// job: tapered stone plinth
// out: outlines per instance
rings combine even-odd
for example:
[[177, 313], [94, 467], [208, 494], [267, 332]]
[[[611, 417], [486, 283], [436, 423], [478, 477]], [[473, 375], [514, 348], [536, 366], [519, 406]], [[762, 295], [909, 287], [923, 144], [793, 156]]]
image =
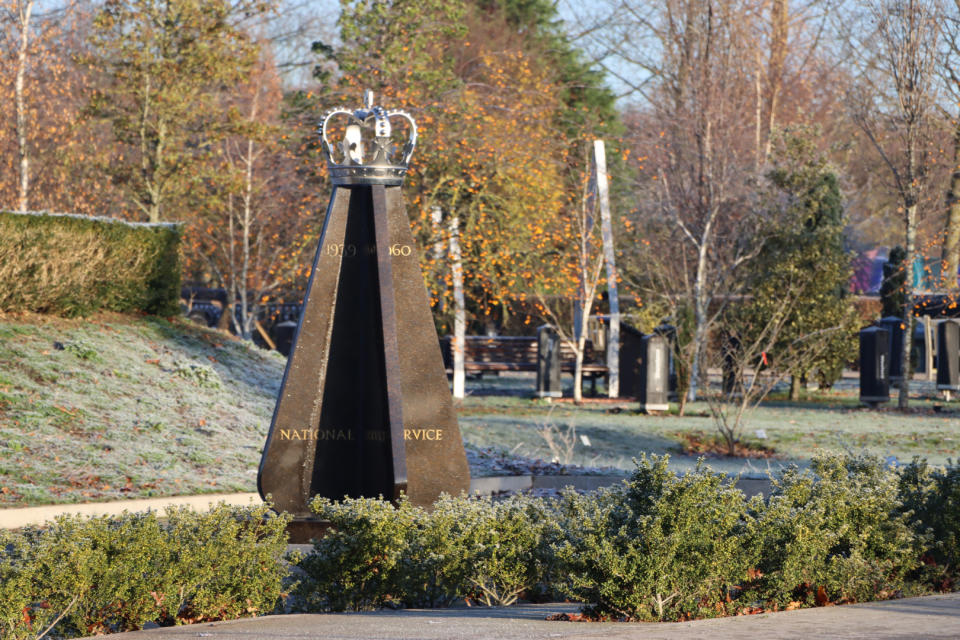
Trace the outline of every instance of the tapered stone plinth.
[[346, 496], [398, 498], [404, 492], [415, 505], [429, 506], [443, 492], [455, 494], [469, 489], [469, 473], [430, 306], [399, 186], [372, 185], [335, 186], [314, 264], [301, 317], [259, 469], [258, 488], [265, 500], [269, 495], [276, 509], [291, 512], [300, 522], [309, 520], [308, 501], [317, 495], [337, 500]]

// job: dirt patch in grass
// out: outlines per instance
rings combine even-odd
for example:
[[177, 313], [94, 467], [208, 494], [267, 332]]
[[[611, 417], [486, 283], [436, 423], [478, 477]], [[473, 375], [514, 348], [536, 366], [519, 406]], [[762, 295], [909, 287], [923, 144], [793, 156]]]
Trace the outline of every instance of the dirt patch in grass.
[[732, 455], [725, 440], [716, 434], [707, 434], [697, 431], [688, 432], [679, 432], [675, 434], [680, 442], [677, 450], [684, 455], [694, 455], [708, 457], [725, 457], [767, 459], [774, 459], [782, 457], [773, 448], [759, 443], [747, 440], [741, 440], [735, 443]]

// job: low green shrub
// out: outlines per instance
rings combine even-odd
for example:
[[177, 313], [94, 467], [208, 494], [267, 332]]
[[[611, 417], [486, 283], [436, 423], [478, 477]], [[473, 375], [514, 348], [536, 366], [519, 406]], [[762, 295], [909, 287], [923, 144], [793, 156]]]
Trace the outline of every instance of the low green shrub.
[[[516, 496], [503, 501], [493, 501], [489, 499], [447, 498], [441, 499], [430, 514], [423, 518], [415, 531], [409, 556], [420, 570], [411, 573], [422, 577], [416, 584], [432, 584], [428, 578], [440, 577], [437, 583], [455, 587], [451, 592], [457, 597], [471, 597], [488, 606], [513, 604], [521, 594], [529, 591], [542, 582], [548, 560], [545, 544], [552, 520], [550, 510], [544, 501]], [[420, 591], [408, 582], [405, 597], [407, 603], [414, 606], [432, 601], [436, 589]]]
[[784, 471], [773, 483], [773, 490], [766, 504], [755, 510], [751, 528], [760, 550], [760, 559], [756, 567], [757, 577], [752, 590], [760, 600], [782, 606], [798, 602], [809, 605], [831, 602], [854, 602], [893, 597], [908, 589], [908, 577], [918, 566], [923, 536], [911, 528], [901, 508], [898, 473], [875, 457], [845, 457], [837, 455], [823, 455], [814, 459], [810, 471], [802, 472], [794, 468]]
[[215, 369], [208, 365], [177, 361], [173, 365], [175, 373], [180, 377], [193, 382], [202, 388], [218, 389], [222, 388], [222, 382]]
[[624, 488], [606, 492], [599, 499], [567, 493], [562, 501], [567, 538], [554, 550], [570, 577], [564, 588], [570, 597], [592, 604], [588, 608], [595, 616], [637, 620], [671, 620], [718, 615], [716, 604], [726, 602], [731, 589], [743, 581], [757, 557], [744, 536], [747, 501], [726, 476], [701, 469], [681, 477], [667, 470], [667, 457], [649, 459], [644, 458]]
[[345, 499], [339, 503], [323, 498], [315, 498], [311, 503], [311, 509], [320, 519], [330, 522], [331, 528], [315, 543], [313, 552], [305, 556], [298, 565], [304, 575], [297, 593], [302, 599], [302, 606], [308, 610], [360, 611], [397, 603], [397, 566], [406, 551], [414, 520], [419, 517], [418, 509], [402, 501], [396, 509], [388, 502], [378, 499]]
[[318, 518], [331, 522], [331, 529], [298, 564], [304, 575], [297, 592], [306, 610], [361, 610], [384, 606], [430, 607], [445, 606], [458, 599], [471, 598], [488, 605], [513, 604], [521, 594], [542, 584], [548, 556], [545, 540], [554, 522], [544, 501], [519, 497], [497, 502], [488, 499], [442, 496], [429, 512], [402, 500], [396, 508], [384, 500], [348, 499], [336, 503], [319, 497], [310, 506]]
[[267, 506], [240, 508], [219, 505], [207, 514], [184, 509], [171, 510], [163, 520], [154, 512], [127, 514], [113, 518], [60, 517], [51, 526], [0, 535], [0, 636], [12, 640], [38, 637], [47, 627], [53, 626], [51, 637], [67, 638], [143, 628], [148, 621], [163, 625], [203, 620], [215, 620], [272, 612], [279, 599], [287, 570], [281, 561], [286, 549], [286, 517], [267, 517]]
[[435, 607], [466, 599], [489, 605], [511, 603], [518, 599], [564, 596], [589, 604], [588, 613], [603, 619], [672, 620], [899, 597], [953, 586], [960, 553], [960, 470], [955, 466], [934, 470], [919, 462], [896, 470], [877, 458], [822, 455], [805, 472], [791, 467], [774, 478], [770, 498], [746, 498], [727, 476], [702, 468], [681, 476], [669, 471], [666, 458], [642, 459], [626, 484], [588, 495], [567, 491], [556, 500], [518, 496], [503, 500], [444, 496], [428, 512], [403, 501], [396, 507], [382, 500], [314, 500], [312, 507], [318, 517], [331, 522], [333, 528], [298, 565], [303, 575], [299, 591], [301, 605], [308, 610], [360, 610], [384, 606]]
[[179, 314], [180, 274], [180, 228], [171, 224], [135, 224], [113, 219], [68, 215], [0, 212], [0, 310], [48, 313], [67, 316], [83, 316], [102, 309], [124, 312], [139, 311], [165, 316]]
[[960, 578], [960, 463], [951, 462], [943, 468], [931, 468], [924, 460], [916, 459], [901, 470], [899, 490], [902, 502], [902, 512], [906, 514], [915, 530], [926, 535], [924, 552], [921, 558], [926, 568], [927, 578], [934, 587], [945, 590], [952, 589]]
[[81, 340], [74, 340], [66, 342], [61, 345], [64, 351], [72, 354], [81, 360], [97, 361], [101, 361], [99, 354], [95, 347]]

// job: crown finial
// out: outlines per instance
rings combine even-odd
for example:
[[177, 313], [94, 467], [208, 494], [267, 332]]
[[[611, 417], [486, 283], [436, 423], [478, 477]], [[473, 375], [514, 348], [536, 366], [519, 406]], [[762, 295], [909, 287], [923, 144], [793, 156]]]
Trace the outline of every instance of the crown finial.
[[[364, 93], [364, 107], [352, 111], [342, 108], [333, 109], [325, 114], [320, 128], [320, 132], [333, 184], [340, 185], [378, 184], [401, 185], [418, 138], [416, 124], [410, 115], [400, 110], [387, 110], [380, 106], [374, 106], [374, 93], [367, 89]], [[391, 119], [403, 119], [409, 123], [409, 136], [398, 159], [392, 136]], [[330, 141], [328, 134], [328, 125], [338, 115], [348, 116], [343, 140], [335, 147]], [[334, 156], [340, 157], [339, 163]]]

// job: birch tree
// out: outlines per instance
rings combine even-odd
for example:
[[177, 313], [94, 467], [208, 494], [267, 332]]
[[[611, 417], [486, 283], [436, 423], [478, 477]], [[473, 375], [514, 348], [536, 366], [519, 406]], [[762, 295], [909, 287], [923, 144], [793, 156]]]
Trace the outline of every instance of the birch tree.
[[18, 203], [19, 211], [28, 211], [29, 171], [29, 156], [27, 144], [27, 108], [25, 94], [25, 81], [27, 72], [29, 40], [34, 0], [16, 0], [16, 17], [19, 30], [19, 38], [17, 54], [17, 65], [15, 86], [16, 122], [19, 176]]
[[83, 58], [90, 68], [101, 71], [105, 86], [91, 98], [90, 112], [111, 124], [117, 142], [123, 150], [121, 157], [107, 168], [115, 182], [124, 186], [130, 203], [150, 223], [179, 217], [172, 205], [182, 204], [195, 186], [196, 166], [232, 129], [230, 120], [219, 109], [219, 97], [224, 90], [240, 85], [258, 58], [252, 38], [237, 24], [241, 17], [265, 12], [269, 5], [259, 0], [240, 0], [236, 5], [224, 0], [122, 0], [105, 4], [96, 16], [90, 42], [93, 52]]
[[[672, 241], [679, 244], [670, 254], [675, 263], [668, 268], [676, 274], [661, 294], [668, 297], [677, 317], [689, 312], [692, 317], [689, 336], [684, 337], [688, 399], [695, 400], [705, 361], [709, 330], [719, 316], [724, 298], [717, 294], [730, 292], [731, 276], [750, 256], [750, 249], [736, 239], [751, 211], [748, 184], [754, 168], [754, 149], [751, 140], [751, 68], [746, 46], [751, 28], [751, 6], [746, 2], [716, 2], [712, 0], [670, 0], [657, 12], [637, 19], [655, 43], [656, 57], [643, 64], [655, 80], [646, 90], [648, 106], [640, 107], [635, 123], [642, 123], [634, 146], [637, 156], [647, 158], [650, 203], [645, 207], [653, 225], [665, 221], [673, 227]], [[684, 255], [677, 261], [677, 251]]]
[[956, 109], [952, 114], [945, 108], [941, 108], [943, 122], [954, 122], [951, 134], [952, 154], [952, 169], [948, 188], [946, 194], [947, 216], [944, 223], [944, 236], [941, 253], [941, 286], [955, 292], [959, 289], [957, 275], [960, 268], [960, 0], [948, 0], [940, 22], [944, 54], [938, 58], [939, 62], [938, 68], [948, 94], [952, 98], [951, 103]]
[[936, 92], [935, 72], [940, 8], [936, 0], [876, 0], [870, 4], [866, 18], [872, 29], [862, 29], [871, 37], [852, 44], [866, 48], [872, 55], [866, 59], [861, 90], [851, 97], [852, 115], [888, 169], [903, 226], [905, 243], [906, 293], [903, 315], [906, 333], [903, 342], [904, 377], [899, 390], [898, 405], [901, 410], [908, 407], [911, 370], [910, 361], [914, 325], [913, 312], [914, 300], [911, 275], [917, 251], [917, 232], [921, 191], [927, 179], [926, 143], [929, 139]]
[[288, 146], [291, 132], [282, 120], [280, 78], [271, 58], [265, 53], [247, 80], [233, 95], [224, 97], [222, 108], [238, 113], [237, 132], [218, 143], [215, 162], [208, 163], [201, 177], [207, 191], [202, 195], [207, 205], [189, 223], [186, 244], [189, 273], [209, 273], [212, 280], [226, 291], [227, 304], [221, 319], [221, 327], [250, 340], [257, 330], [269, 345], [269, 339], [259, 321], [264, 302], [279, 295], [297, 279], [296, 270], [311, 243], [305, 239], [320, 224], [314, 214], [322, 195], [316, 184], [311, 184]]

